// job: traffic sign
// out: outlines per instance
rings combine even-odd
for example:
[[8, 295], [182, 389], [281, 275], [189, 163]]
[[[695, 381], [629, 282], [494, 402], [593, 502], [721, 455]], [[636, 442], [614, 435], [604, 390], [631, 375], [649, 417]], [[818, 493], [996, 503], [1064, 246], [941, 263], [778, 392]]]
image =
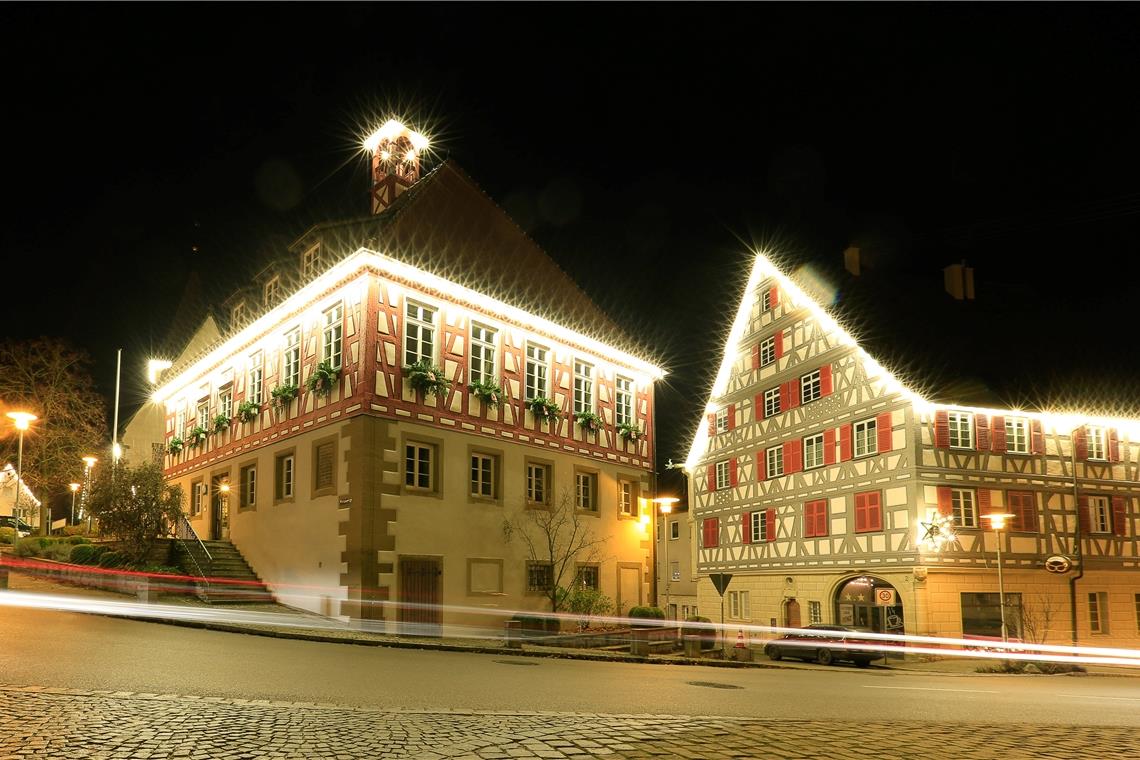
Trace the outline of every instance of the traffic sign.
[[895, 606], [897, 603], [897, 592], [892, 588], [879, 588], [875, 590], [875, 602], [877, 606]]
[[710, 579], [722, 598], [733, 576], [732, 574], [727, 574], [720, 573], [716, 574], [711, 574]]

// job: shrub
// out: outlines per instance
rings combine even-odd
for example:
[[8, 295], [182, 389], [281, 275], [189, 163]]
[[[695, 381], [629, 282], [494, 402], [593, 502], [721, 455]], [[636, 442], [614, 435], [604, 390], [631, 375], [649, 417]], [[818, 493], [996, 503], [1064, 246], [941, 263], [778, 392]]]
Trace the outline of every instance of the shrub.
[[42, 548], [39, 537], [26, 537], [18, 541], [15, 546], [14, 552], [16, 556], [23, 557], [32, 557], [39, 556]]
[[72, 535], [68, 537], [67, 536], [66, 541], [72, 545], [89, 544], [90, 540], [84, 536], [78, 535]]
[[650, 606], [635, 606], [630, 609], [628, 617], [633, 618], [665, 620], [665, 611], [658, 607]]
[[113, 550], [112, 547], [105, 545], [98, 545], [94, 547], [90, 560], [87, 564], [95, 565], [99, 564], [99, 561], [103, 555]]
[[4, 527], [0, 529], [0, 542], [11, 544], [15, 541], [16, 532], [14, 528]]
[[67, 536], [86, 536], [87, 532], [86, 525], [82, 524], [74, 525], [65, 526], [62, 530], [62, 535]]
[[97, 547], [90, 544], [81, 544], [73, 547], [70, 556], [70, 561], [75, 564], [79, 564], [83, 565], [90, 564], [94, 564], [94, 560]]
[[40, 556], [47, 559], [63, 562], [68, 562], [72, 551], [74, 547], [71, 543], [64, 541], [56, 541], [41, 550]]
[[521, 614], [516, 616], [512, 619], [521, 623], [523, 631], [529, 633], [559, 633], [561, 626], [561, 619], [554, 617], [549, 617], [541, 615], [525, 615]]
[[102, 554], [98, 560], [98, 566], [102, 568], [114, 568], [121, 567], [125, 561], [125, 557], [117, 551], [109, 550]]
[[589, 628], [591, 617], [608, 615], [614, 609], [613, 601], [606, 595], [599, 590], [580, 584], [575, 584], [571, 589], [563, 590], [560, 608], [579, 616], [578, 625], [579, 632]]
[[[696, 626], [682, 626], [682, 636], [694, 635], [701, 637], [701, 649], [713, 649], [716, 645], [716, 633], [715, 629]], [[709, 618], [702, 616], [690, 616], [685, 619], [685, 623], [712, 623]]]

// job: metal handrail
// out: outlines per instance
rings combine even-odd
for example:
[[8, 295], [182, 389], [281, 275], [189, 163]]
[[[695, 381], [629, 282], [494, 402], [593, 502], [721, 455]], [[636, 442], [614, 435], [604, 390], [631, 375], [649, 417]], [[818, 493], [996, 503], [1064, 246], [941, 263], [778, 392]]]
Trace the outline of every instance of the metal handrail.
[[[207, 548], [201, 540], [192, 526], [184, 515], [179, 515], [172, 531], [172, 536], [185, 545], [186, 552], [197, 571], [197, 575], [202, 578], [205, 585], [209, 585], [209, 574], [212, 570], [212, 556]], [[205, 556], [207, 568], [204, 572], [194, 553], [192, 546], [195, 542]]]

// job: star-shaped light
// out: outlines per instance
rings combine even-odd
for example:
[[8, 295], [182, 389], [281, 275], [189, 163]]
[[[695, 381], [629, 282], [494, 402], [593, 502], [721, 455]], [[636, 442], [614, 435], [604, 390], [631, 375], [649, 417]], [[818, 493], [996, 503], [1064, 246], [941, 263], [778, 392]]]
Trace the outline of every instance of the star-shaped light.
[[920, 521], [919, 525], [924, 530], [919, 542], [923, 548], [933, 551], [941, 551], [945, 545], [956, 540], [957, 536], [954, 531], [954, 521], [952, 516], [939, 514], [931, 516], [928, 521]]

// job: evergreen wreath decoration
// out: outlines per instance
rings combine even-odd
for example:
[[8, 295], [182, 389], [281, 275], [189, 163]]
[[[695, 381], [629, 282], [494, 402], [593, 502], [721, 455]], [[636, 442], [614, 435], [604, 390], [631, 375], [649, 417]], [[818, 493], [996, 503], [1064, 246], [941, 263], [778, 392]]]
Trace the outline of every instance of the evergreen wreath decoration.
[[293, 384], [284, 384], [276, 387], [271, 391], [272, 403], [275, 408], [284, 408], [293, 400], [297, 397], [299, 390], [298, 386]]
[[452, 387], [452, 382], [446, 378], [443, 370], [435, 366], [428, 360], [421, 360], [410, 365], [404, 366], [402, 371], [413, 391], [426, 395], [430, 393], [441, 399]]
[[244, 401], [239, 404], [237, 412], [237, 416], [240, 421], [246, 423], [251, 422], [256, 419], [260, 411], [260, 405], [249, 401]]
[[484, 404], [493, 408], [500, 406], [502, 402], [503, 394], [502, 388], [492, 380], [490, 381], [477, 381], [468, 385], [468, 389]]
[[617, 431], [625, 441], [639, 441], [643, 434], [642, 429], [636, 423], [624, 422], [617, 426]]
[[340, 374], [340, 367], [334, 367], [327, 360], [318, 364], [306, 381], [306, 386], [309, 391], [324, 396], [330, 395], [333, 387]]
[[584, 430], [592, 433], [596, 433], [603, 427], [603, 421], [600, 416], [592, 412], [579, 412], [574, 414], [577, 422]]
[[184, 444], [182, 438], [175, 436], [169, 441], [167, 449], [171, 455], [176, 455], [183, 450]]
[[231, 419], [219, 413], [214, 419], [212, 425], [212, 429], [213, 433], [218, 434], [228, 429], [231, 424]]
[[205, 443], [207, 439], [208, 433], [205, 427], [199, 425], [190, 430], [188, 437], [188, 442], [191, 447], [196, 447]]
[[540, 396], [528, 400], [527, 404], [536, 418], [540, 420], [557, 421], [561, 416], [561, 410], [558, 404], [552, 400], [548, 398]]

